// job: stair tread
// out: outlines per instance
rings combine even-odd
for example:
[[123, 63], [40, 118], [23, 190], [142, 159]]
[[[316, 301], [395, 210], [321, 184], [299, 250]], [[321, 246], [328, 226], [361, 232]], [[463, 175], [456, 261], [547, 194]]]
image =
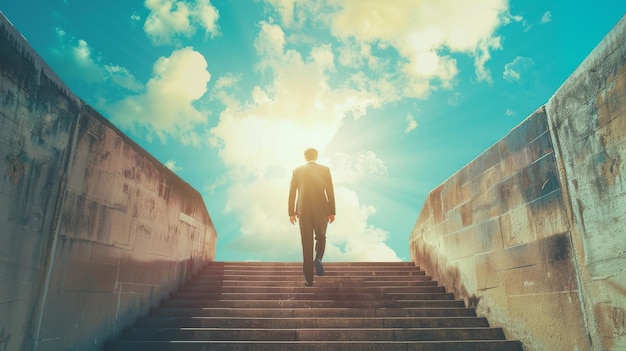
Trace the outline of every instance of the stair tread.
[[136, 326], [140, 328], [236, 328], [279, 329], [294, 328], [298, 329], [307, 328], [356, 328], [437, 328], [468, 327], [489, 327], [487, 320], [483, 318], [467, 317], [437, 317], [433, 318], [391, 317], [371, 317], [367, 318], [359, 317], [344, 317], [340, 318], [332, 317], [212, 317], [146, 317], [138, 320]]
[[[504, 340], [487, 340], [425, 341], [383, 341], [371, 340], [362, 342], [356, 341], [326, 341], [322, 340], [308, 341], [228, 341], [194, 340], [178, 341], [174, 343], [167, 341], [147, 341], [119, 340], [111, 343], [109, 349], [120, 351], [130, 350], [135, 351], [149, 350], [154, 351], [183, 351], [216, 350], [259, 351], [292, 351], [296, 349], [300, 351], [405, 351], [439, 351], [444, 350], [467, 351], [523, 351], [519, 342]], [[198, 346], [208, 346], [199, 350]]]
[[432, 340], [501, 340], [505, 338], [501, 329], [484, 327], [464, 328], [321, 328], [311, 327], [309, 328], [277, 328], [273, 329], [243, 328], [134, 328], [124, 333], [125, 338], [141, 340], [196, 340], [200, 339], [219, 340], [289, 340], [297, 341], [306, 340], [352, 340], [356, 341], [371, 340], [421, 340], [425, 341]]
[[273, 315], [306, 317], [317, 316], [343, 317], [348, 316], [356, 316], [360, 317], [375, 316], [396, 316], [405, 316], [414, 318], [421, 316], [427, 317], [446, 316], [475, 316], [475, 312], [473, 308], [459, 307], [437, 308], [361, 308], [344, 308], [340, 307], [332, 308], [299, 308], [301, 309], [275, 307], [265, 308], [241, 308], [237, 309], [227, 308], [174, 308], [162, 307], [153, 309], [150, 315], [173, 316], [171, 315], [202, 316], [208, 314], [215, 316], [269, 316]]

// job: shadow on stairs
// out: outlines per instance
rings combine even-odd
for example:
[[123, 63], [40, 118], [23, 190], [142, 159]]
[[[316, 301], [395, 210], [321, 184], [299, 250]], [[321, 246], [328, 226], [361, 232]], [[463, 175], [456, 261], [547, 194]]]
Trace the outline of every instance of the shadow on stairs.
[[481, 351], [522, 351], [521, 342], [506, 340], [502, 328], [491, 327], [485, 318], [477, 317], [473, 308], [468, 308], [411, 262], [325, 263], [325, 276], [315, 277], [313, 287], [304, 287], [301, 263], [212, 262], [146, 316], [138, 319], [135, 325], [122, 333], [121, 338], [107, 342], [106, 351], [149, 350], [187, 351], [212, 350], [253, 351], [313, 350], [334, 351], [339, 350], [432, 351], [436, 350]]

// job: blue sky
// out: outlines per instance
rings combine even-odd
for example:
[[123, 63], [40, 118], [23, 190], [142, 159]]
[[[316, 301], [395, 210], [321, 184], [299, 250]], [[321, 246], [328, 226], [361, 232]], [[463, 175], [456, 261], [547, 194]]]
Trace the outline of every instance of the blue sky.
[[108, 1], [46, 0], [21, 0], [0, 3], [0, 9], [73, 92], [106, 117], [201, 193], [218, 232], [217, 260], [301, 261], [299, 230], [288, 222], [287, 195], [291, 170], [303, 162], [303, 148], [313, 146], [320, 150], [320, 162], [331, 167], [336, 189], [337, 219], [329, 228], [325, 261], [378, 261], [409, 260], [408, 239], [427, 194], [544, 104], [626, 12], [626, 1], [450, 0], [334, 0], [312, 1], [286, 0], [245, 1], [205, 0], [112, 0]]

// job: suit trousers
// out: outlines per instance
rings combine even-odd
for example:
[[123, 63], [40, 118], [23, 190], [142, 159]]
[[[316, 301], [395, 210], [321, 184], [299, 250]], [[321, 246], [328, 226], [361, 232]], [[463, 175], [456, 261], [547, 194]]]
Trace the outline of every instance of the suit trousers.
[[303, 271], [306, 281], [311, 282], [313, 281], [313, 260], [314, 248], [315, 250], [315, 258], [322, 260], [324, 254], [326, 242], [326, 232], [328, 224], [328, 214], [321, 212], [312, 212], [308, 213], [303, 213], [298, 216], [301, 236], [303, 255]]

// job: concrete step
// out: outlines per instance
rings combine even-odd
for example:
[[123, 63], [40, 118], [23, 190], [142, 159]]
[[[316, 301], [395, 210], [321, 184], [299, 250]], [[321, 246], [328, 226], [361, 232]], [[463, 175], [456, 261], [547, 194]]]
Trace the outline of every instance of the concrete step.
[[124, 331], [119, 339], [107, 343], [106, 351], [141, 350], [228, 350], [232, 351], [261, 350], [332, 350], [448, 350], [517, 351], [522, 350], [520, 342], [506, 340], [503, 329], [491, 327], [486, 319], [477, 317], [474, 309], [468, 308], [418, 267], [408, 262], [398, 263], [385, 262], [367, 263], [324, 263], [326, 275], [314, 277], [314, 287], [303, 287], [302, 264], [297, 262], [246, 263], [242, 262], [212, 262], [151, 311], [149, 315], [138, 319], [135, 326]]
[[119, 340], [110, 344], [110, 350], [123, 351], [207, 351], [218, 350], [241, 351], [363, 351], [522, 351], [520, 343], [515, 341], [497, 340], [469, 341], [307, 341], [254, 341], [250, 342], [242, 341], [227, 342], [219, 341], [181, 341], [174, 343], [167, 341], [145, 341]]
[[[321, 277], [315, 277], [318, 281], [331, 283], [338, 282], [357, 284], [368, 281], [384, 282], [387, 281], [412, 281], [416, 282], [423, 281], [428, 281], [433, 278], [422, 274], [416, 275], [367, 275], [353, 276], [333, 275], [330, 273], [326, 273]], [[293, 281], [304, 280], [302, 272], [290, 274], [261, 274], [239, 275], [220, 275], [200, 274], [193, 277], [192, 281], [214, 281], [218, 280], [231, 281]]]
[[303, 300], [283, 300], [279, 301], [267, 300], [207, 300], [169, 299], [161, 302], [161, 307], [186, 307], [209, 308], [269, 308], [273, 307], [292, 308], [378, 308], [407, 307], [436, 308], [464, 307], [464, 302], [459, 300], [357, 300], [319, 300], [315, 299]]
[[[374, 270], [370, 269], [364, 270], [347, 270], [345, 269], [335, 270], [325, 265], [324, 268], [326, 275], [333, 276], [352, 276], [356, 277], [379, 276], [396, 276], [419, 275], [427, 275], [425, 271], [419, 270], [416, 268], [412, 269], [404, 268], [401, 270]], [[298, 267], [297, 269], [289, 269], [271, 268], [273, 269], [266, 268], [239, 270], [204, 270], [196, 274], [195, 277], [206, 276], [217, 276], [232, 275], [236, 276], [247, 275], [292, 275], [296, 276], [302, 274], [302, 267]]]
[[274, 301], [293, 300], [310, 300], [314, 299], [319, 300], [454, 300], [454, 293], [436, 292], [432, 293], [404, 292], [389, 293], [381, 292], [357, 292], [353, 291], [335, 292], [330, 292], [322, 290], [314, 291], [309, 291], [301, 290], [293, 292], [274, 292], [270, 293], [264, 292], [177, 292], [169, 294], [172, 300], [182, 299], [189, 300], [270, 300]]
[[268, 329], [313, 328], [433, 328], [490, 327], [485, 318], [467, 317], [423, 317], [419, 318], [409, 317], [365, 317], [312, 317], [308, 318], [296, 317], [226, 317], [162, 317], [150, 316], [138, 319], [136, 327], [143, 328], [248, 328]]
[[[295, 286], [285, 286], [285, 284], [274, 286], [255, 286], [233, 285], [224, 285], [218, 286], [213, 284], [201, 285], [185, 285], [180, 287], [177, 292], [180, 293], [258, 293], [266, 294], [283, 293], [296, 293], [304, 291], [314, 293], [347, 293], [355, 291], [352, 287], [342, 286], [330, 286], [326, 285], [323, 287], [318, 286], [308, 287], [304, 290], [301, 282]], [[445, 293], [445, 287], [430, 285], [418, 286], [361, 286], [358, 290], [364, 293]]]
[[[337, 279], [333, 280], [315, 276], [314, 281], [316, 288], [323, 282], [325, 287], [352, 287], [356, 288], [377, 287], [401, 287], [424, 286], [438, 286], [437, 281], [433, 281], [428, 277], [423, 277], [419, 279], [405, 280], [397, 279], [376, 280], [375, 278], [369, 279], [364, 279], [346, 278], [345, 280]], [[290, 280], [283, 279], [277, 280], [272, 280], [260, 278], [253, 280], [230, 279], [217, 280], [203, 279], [205, 280], [192, 279], [187, 282], [185, 286], [196, 286], [217, 287], [226, 286], [230, 287], [235, 286], [240, 287], [244, 286], [263, 287], [302, 287], [304, 278], [300, 276], [292, 276]]]
[[473, 328], [317, 328], [313, 326], [301, 329], [291, 328], [264, 329], [258, 328], [146, 328], [136, 327], [124, 332], [123, 339], [130, 340], [182, 341], [189, 340], [238, 341], [255, 341], [259, 340], [268, 341], [276, 340], [287, 341], [318, 341], [322, 340], [345, 341], [382, 341], [386, 340], [403, 341], [440, 341], [463, 340], [500, 340], [505, 338], [501, 329], [477, 327]]
[[[207, 272], [236, 271], [270, 271], [293, 272], [301, 271], [303, 266], [302, 263], [292, 264], [287, 264], [278, 263], [274, 264], [270, 263], [249, 263], [244, 265], [234, 264], [218, 265], [211, 263], [199, 271], [200, 274]], [[360, 272], [379, 271], [398, 272], [413, 271], [424, 272], [420, 268], [414, 265], [400, 265], [390, 264], [384, 265], [380, 263], [373, 263], [357, 265], [352, 264], [332, 263], [323, 262], [324, 267], [330, 271], [338, 272], [343, 271]]]
[[298, 309], [288, 308], [240, 308], [236, 309], [228, 308], [174, 308], [160, 307], [152, 309], [149, 315], [154, 316], [184, 317], [191, 316], [197, 318], [209, 316], [211, 317], [260, 318], [264, 317], [269, 318], [279, 317], [286, 318], [340, 317], [345, 318], [357, 317], [366, 318], [408, 317], [413, 318], [423, 318], [427, 317], [431, 318], [444, 317], [475, 317], [475, 309], [463, 307], [435, 308], [426, 308], [422, 307], [412, 308], [302, 308]]
[[[347, 267], [351, 268], [366, 267], [375, 267], [378, 269], [386, 269], [384, 268], [398, 269], [403, 267], [418, 268], [413, 262], [388, 262], [324, 262], [324, 266], [335, 267]], [[242, 267], [246, 268], [255, 267], [266, 267], [277, 266], [289, 268], [290, 267], [295, 267], [302, 268], [302, 262], [255, 262], [233, 261], [225, 262], [227, 261], [221, 261], [219, 262], [212, 262], [204, 269], [210, 269], [218, 267]]]
[[[233, 265], [210, 265], [198, 272], [198, 275], [219, 275], [223, 274], [240, 275], [263, 273], [266, 274], [274, 273], [287, 274], [302, 274], [302, 263], [295, 264], [269, 263], [250, 263], [245, 265], [241, 265], [237, 264]], [[337, 263], [324, 263], [325, 272], [334, 275], [368, 275], [377, 274], [377, 272], [383, 272], [387, 275], [426, 275], [419, 267], [408, 265], [380, 265], [375, 263], [356, 265]]]
[[[334, 275], [346, 275], [350, 276], [355, 275], [424, 275], [427, 273], [415, 267], [406, 267], [402, 269], [392, 269], [390, 266], [384, 269], [363, 267], [356, 269], [334, 268], [327, 264], [323, 266], [325, 272]], [[302, 274], [302, 267], [292, 268], [283, 268], [279, 266], [275, 267], [243, 268], [230, 268], [210, 269], [206, 268], [197, 273], [200, 275], [213, 275], [230, 274], [245, 275], [262, 273], [263, 274], [269, 274], [273, 273], [278, 274]]]

